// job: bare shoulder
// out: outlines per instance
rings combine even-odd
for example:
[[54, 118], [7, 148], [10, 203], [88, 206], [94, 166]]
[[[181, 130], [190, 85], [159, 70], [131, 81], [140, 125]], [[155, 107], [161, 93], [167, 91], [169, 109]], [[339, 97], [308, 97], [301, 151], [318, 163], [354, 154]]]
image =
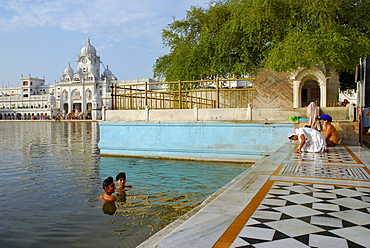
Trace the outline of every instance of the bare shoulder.
[[337, 130], [332, 124], [331, 127], [332, 132], [337, 133]]
[[114, 196], [104, 195], [104, 194], [99, 197], [99, 198], [103, 199], [105, 201], [115, 201], [117, 198]]

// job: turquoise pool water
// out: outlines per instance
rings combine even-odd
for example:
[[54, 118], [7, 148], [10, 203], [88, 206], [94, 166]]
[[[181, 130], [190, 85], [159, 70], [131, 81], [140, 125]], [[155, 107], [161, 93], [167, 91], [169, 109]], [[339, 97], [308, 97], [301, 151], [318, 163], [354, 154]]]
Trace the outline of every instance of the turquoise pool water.
[[[3, 187], [0, 193], [0, 247], [134, 247], [159, 230], [192, 208], [209, 195], [227, 183], [249, 167], [245, 164], [217, 163], [113, 157], [100, 157], [97, 143], [99, 139], [98, 124], [93, 122], [35, 122], [0, 122], [0, 172], [2, 177]], [[108, 176], [114, 176], [121, 171], [127, 172], [127, 184], [134, 186], [115, 205], [106, 205], [97, 197], [103, 193], [100, 182]]]

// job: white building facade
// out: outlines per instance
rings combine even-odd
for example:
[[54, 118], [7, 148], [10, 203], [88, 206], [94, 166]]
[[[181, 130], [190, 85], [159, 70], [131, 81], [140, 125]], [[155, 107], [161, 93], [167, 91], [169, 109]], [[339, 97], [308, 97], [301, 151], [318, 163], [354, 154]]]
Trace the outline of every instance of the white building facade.
[[[60, 81], [52, 85], [45, 85], [45, 78], [41, 79], [30, 75], [27, 77], [21, 76], [21, 87], [16, 87], [0, 88], [0, 120], [9, 119], [57, 119], [61, 118], [66, 119], [101, 119], [102, 113], [102, 109], [111, 109], [112, 104], [111, 99], [111, 89], [113, 84], [125, 84], [130, 83], [123, 80], [118, 81], [114, 74], [109, 70], [107, 65], [101, 75], [101, 60], [97, 53], [96, 49], [92, 46], [88, 38], [88, 43], [81, 49], [80, 53], [77, 57], [77, 69], [74, 71], [70, 65], [63, 71]], [[134, 80], [134, 83], [154, 81], [148, 78], [146, 79]]]

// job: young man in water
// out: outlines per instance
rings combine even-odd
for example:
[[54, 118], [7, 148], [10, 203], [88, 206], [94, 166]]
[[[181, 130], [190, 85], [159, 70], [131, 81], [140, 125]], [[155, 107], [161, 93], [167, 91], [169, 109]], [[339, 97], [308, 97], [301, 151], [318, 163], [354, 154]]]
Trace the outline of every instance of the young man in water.
[[326, 114], [322, 115], [320, 119], [325, 127], [325, 138], [327, 145], [327, 147], [334, 147], [338, 144], [339, 140], [338, 133], [335, 127], [331, 124], [332, 120], [332, 117], [329, 115]]
[[115, 192], [115, 190], [116, 188], [112, 177], [108, 177], [108, 178], [104, 180], [102, 186], [104, 190], [105, 191], [103, 195], [100, 196], [100, 198], [104, 199], [106, 201], [115, 201], [116, 199], [116, 197], [111, 195]]
[[124, 172], [120, 172], [116, 177], [116, 180], [118, 184], [118, 190], [121, 191], [125, 191], [125, 188], [132, 188], [132, 186], [130, 185], [126, 185], [126, 174]]
[[116, 180], [118, 184], [118, 191], [117, 195], [116, 195], [119, 202], [126, 202], [126, 189], [124, 188], [129, 188], [133, 187], [130, 185], [126, 185], [126, 174], [124, 172], [120, 172], [116, 177]]

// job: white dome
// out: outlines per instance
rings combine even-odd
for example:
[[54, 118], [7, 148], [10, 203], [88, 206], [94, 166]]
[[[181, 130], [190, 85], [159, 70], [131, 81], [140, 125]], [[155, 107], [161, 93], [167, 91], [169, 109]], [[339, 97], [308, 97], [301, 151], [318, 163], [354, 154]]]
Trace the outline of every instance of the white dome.
[[108, 69], [108, 65], [103, 74], [105, 77], [109, 77], [113, 76], [113, 73]]
[[81, 55], [90, 56], [88, 55], [92, 56], [95, 56], [96, 54], [96, 50], [90, 43], [90, 39], [88, 39], [88, 44], [84, 46], [81, 50]]
[[72, 76], [74, 73], [73, 69], [70, 67], [70, 63], [66, 69], [65, 69], [63, 74], [67, 75]]
[[55, 97], [52, 95], [50, 95], [48, 101], [50, 103], [55, 103], [56, 101]]

